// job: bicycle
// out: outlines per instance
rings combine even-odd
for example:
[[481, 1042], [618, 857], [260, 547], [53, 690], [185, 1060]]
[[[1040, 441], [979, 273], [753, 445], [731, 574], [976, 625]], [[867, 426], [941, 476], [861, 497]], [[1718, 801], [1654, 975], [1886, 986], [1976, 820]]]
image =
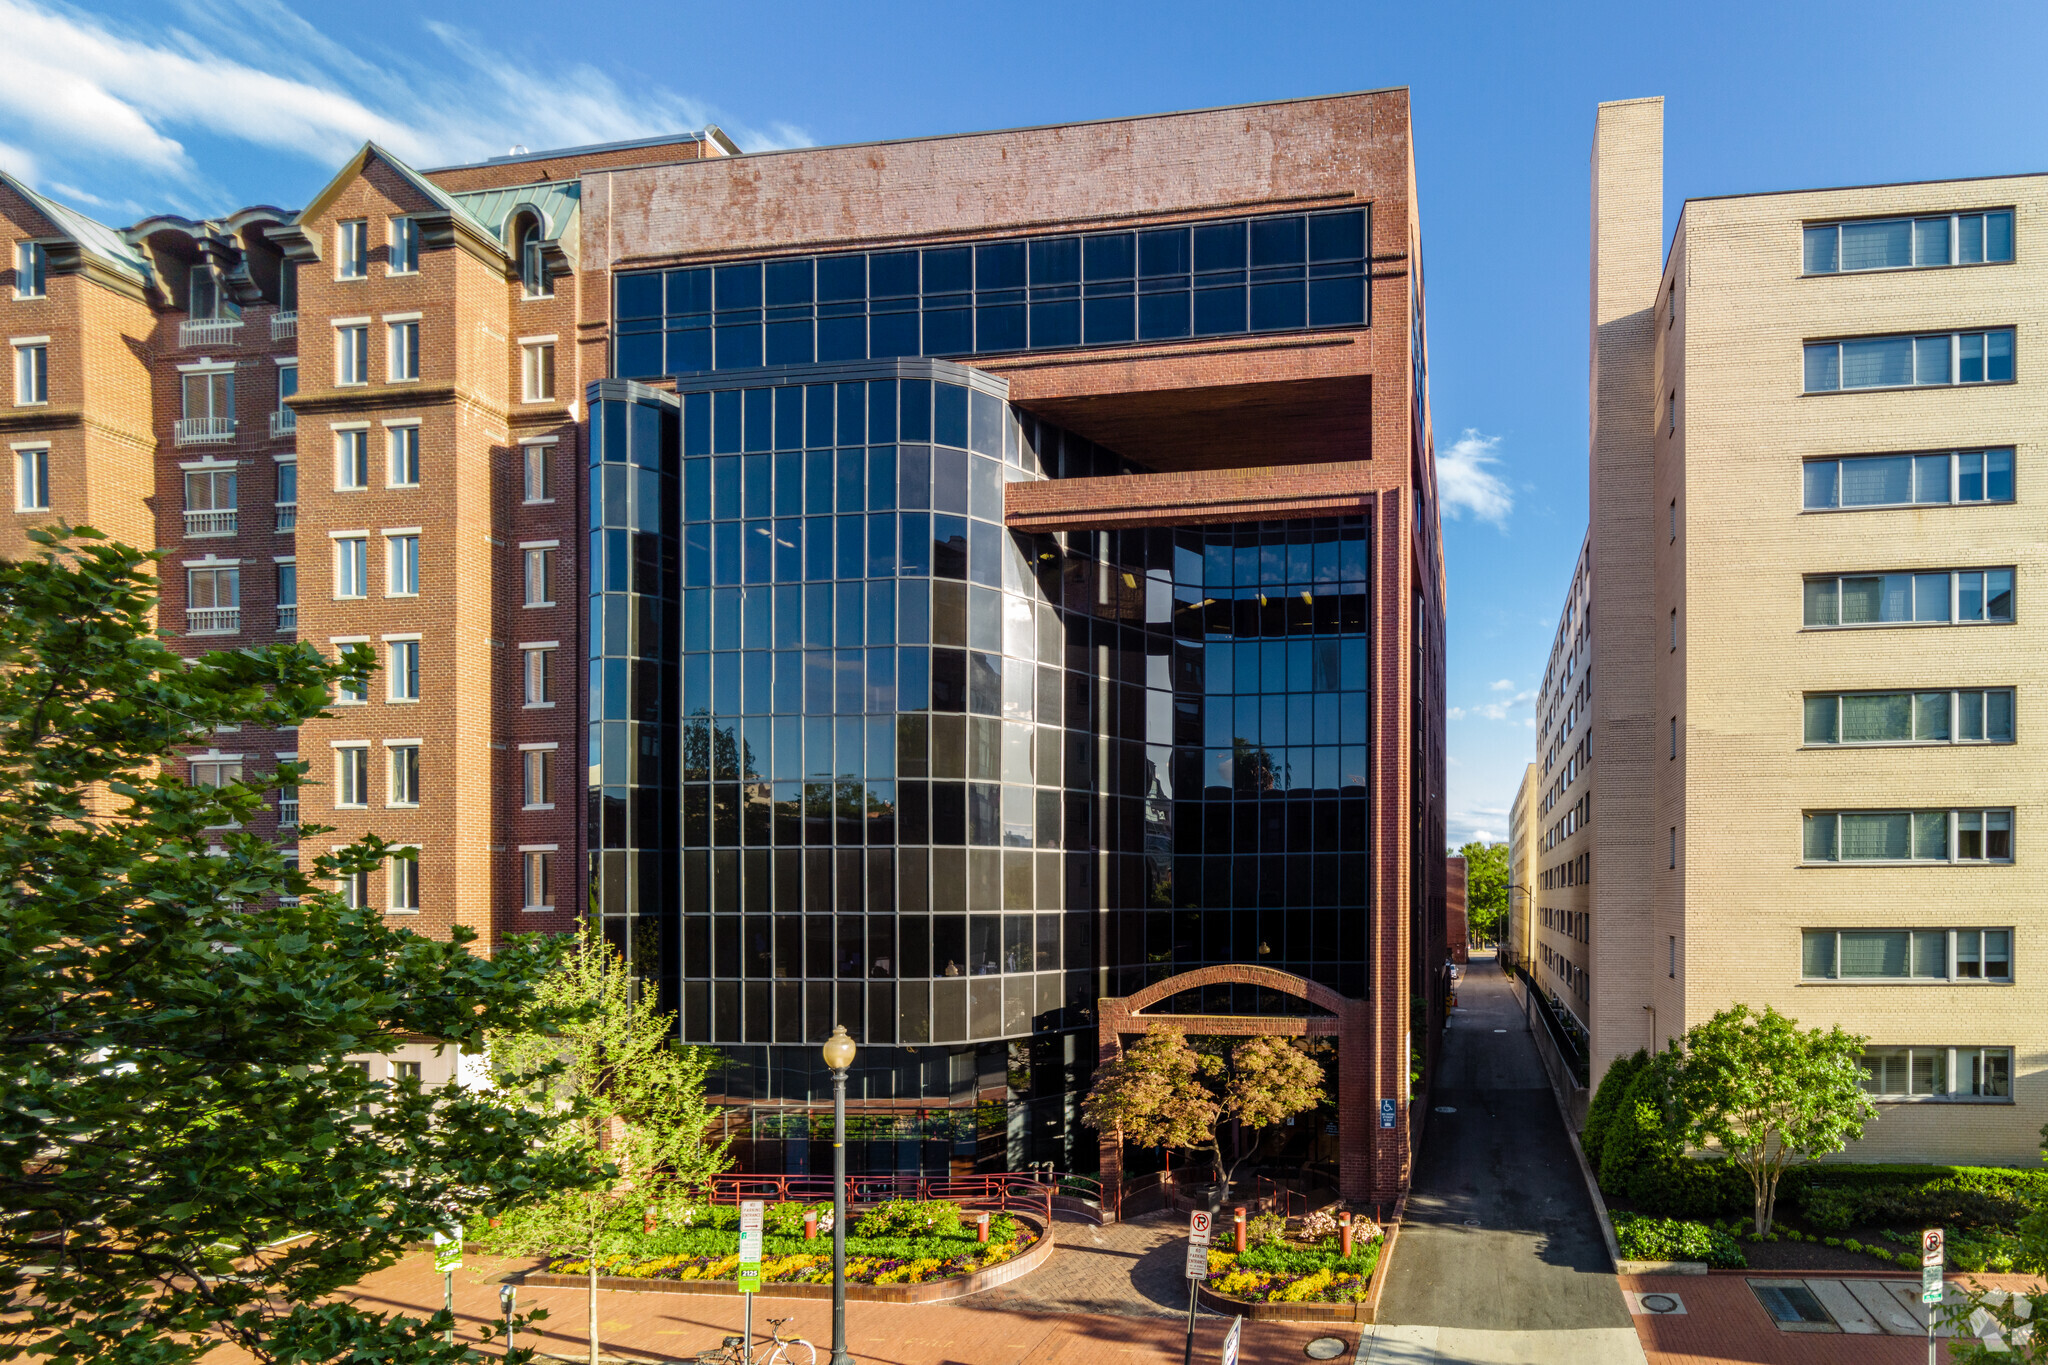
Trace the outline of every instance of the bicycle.
[[719, 1347], [702, 1352], [695, 1358], [698, 1365], [816, 1365], [816, 1349], [801, 1337], [781, 1338], [780, 1326], [794, 1319], [785, 1317], [766, 1320], [770, 1328], [770, 1337], [760, 1345], [770, 1353], [756, 1361], [749, 1361], [745, 1354], [745, 1338], [739, 1334], [724, 1337]]

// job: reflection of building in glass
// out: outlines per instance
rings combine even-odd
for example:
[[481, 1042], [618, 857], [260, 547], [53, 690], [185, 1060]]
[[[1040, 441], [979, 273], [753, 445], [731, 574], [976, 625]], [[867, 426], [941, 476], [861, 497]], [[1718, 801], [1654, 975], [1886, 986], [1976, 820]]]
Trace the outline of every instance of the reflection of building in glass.
[[[1152, 120], [794, 153], [608, 171], [588, 192], [607, 234], [585, 243], [585, 267], [612, 272], [611, 378], [590, 388], [591, 904], [696, 1040], [730, 1059], [715, 1081], [744, 1165], [805, 1171], [827, 1080], [815, 1044], [842, 1023], [863, 1043], [851, 1083], [856, 1171], [1089, 1167], [1096, 1145], [1076, 1113], [1097, 1057], [1095, 1002], [1201, 967], [1273, 966], [1382, 1005], [1366, 1065], [1375, 1093], [1408, 1099], [1410, 1032], [1428, 1050], [1442, 937], [1441, 593], [1415, 234], [1410, 220], [1405, 96], [1399, 92]], [[1304, 1006], [1224, 975], [1170, 1001], [1186, 1013], [1298, 1013]], [[1383, 1191], [1405, 1178], [1406, 1129], [1358, 1127], [1342, 1159]], [[1333, 1113], [1304, 1128], [1299, 1161], [1337, 1159]], [[1273, 149], [1289, 137], [1324, 149], [1305, 161]]]

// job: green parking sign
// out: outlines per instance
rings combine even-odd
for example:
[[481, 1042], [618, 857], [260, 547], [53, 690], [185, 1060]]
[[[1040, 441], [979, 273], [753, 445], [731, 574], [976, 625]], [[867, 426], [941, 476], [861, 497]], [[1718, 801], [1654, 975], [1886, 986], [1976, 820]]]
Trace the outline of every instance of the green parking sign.
[[764, 1200], [743, 1201], [740, 1206], [738, 1287], [741, 1294], [759, 1293], [761, 1268]]

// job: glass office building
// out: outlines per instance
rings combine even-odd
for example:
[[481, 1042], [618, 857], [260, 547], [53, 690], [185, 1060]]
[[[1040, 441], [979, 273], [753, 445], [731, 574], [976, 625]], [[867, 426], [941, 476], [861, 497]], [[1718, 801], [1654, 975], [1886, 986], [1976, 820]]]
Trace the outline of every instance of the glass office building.
[[[1366, 990], [1369, 545], [1365, 518], [1027, 536], [1002, 524], [1007, 482], [1124, 472], [1117, 455], [1014, 409], [1001, 379], [938, 359], [898, 359], [679, 376], [675, 393], [614, 379], [592, 389], [590, 897], [637, 970], [679, 1012], [684, 1039], [718, 1045], [731, 1059], [716, 1082], [744, 1168], [804, 1171], [828, 1084], [815, 1045], [841, 1022], [860, 1040], [852, 1169], [927, 1171], [1088, 1165], [1095, 1144], [1076, 1116], [1096, 1051], [1092, 1003], [1199, 965], [1233, 961], [1278, 966], [1355, 995]], [[1198, 1012], [1291, 1012], [1296, 1004], [1225, 984], [1180, 1005]]]

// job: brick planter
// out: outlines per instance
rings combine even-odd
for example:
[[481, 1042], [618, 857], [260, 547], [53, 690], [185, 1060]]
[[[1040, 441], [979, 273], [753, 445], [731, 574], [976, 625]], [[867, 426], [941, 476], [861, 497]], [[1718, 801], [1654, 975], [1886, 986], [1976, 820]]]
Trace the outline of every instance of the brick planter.
[[1371, 1322], [1370, 1302], [1336, 1303], [1276, 1303], [1243, 1301], [1213, 1293], [1204, 1286], [1197, 1289], [1200, 1305], [1226, 1315], [1244, 1317], [1253, 1322], [1276, 1321], [1307, 1322]]
[[[871, 1285], [848, 1282], [846, 1289], [847, 1300], [903, 1304], [933, 1303], [961, 1297], [1006, 1284], [1038, 1268], [1050, 1254], [1055, 1244], [1051, 1227], [1035, 1217], [1014, 1213], [1010, 1215], [1035, 1230], [1038, 1239], [1022, 1255], [962, 1277], [912, 1284]], [[739, 1291], [734, 1280], [685, 1280], [599, 1275], [596, 1285], [603, 1290], [721, 1296], [736, 1296]], [[830, 1283], [764, 1283], [759, 1298], [831, 1299], [833, 1289]], [[535, 1270], [516, 1275], [517, 1282], [527, 1286], [585, 1288], [589, 1282], [588, 1275], [564, 1275]]]

